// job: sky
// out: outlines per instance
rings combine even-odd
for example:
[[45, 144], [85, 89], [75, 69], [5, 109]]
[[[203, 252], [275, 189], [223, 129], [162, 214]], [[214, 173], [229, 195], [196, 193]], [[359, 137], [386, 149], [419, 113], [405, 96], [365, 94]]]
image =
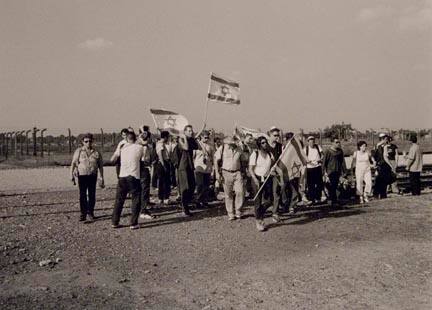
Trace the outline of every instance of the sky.
[[149, 111], [150, 107], [168, 109], [185, 115], [194, 127], [202, 127], [209, 80], [211, 72], [240, 82], [241, 105], [237, 106], [209, 103], [208, 126], [229, 131], [236, 123], [246, 127], [264, 129], [274, 126], [294, 130], [300, 128], [311, 130], [342, 122], [351, 123], [353, 127], [362, 130], [369, 128], [432, 128], [432, 0], [320, 0], [218, 1], [196, 0], [170, 1], [28, 0], [0, 0], [0, 130], [23, 130], [31, 127], [48, 128], [48, 132], [62, 132], [69, 128], [83, 132], [100, 128], [110, 131], [130, 125], [136, 128], [143, 124], [153, 124]]

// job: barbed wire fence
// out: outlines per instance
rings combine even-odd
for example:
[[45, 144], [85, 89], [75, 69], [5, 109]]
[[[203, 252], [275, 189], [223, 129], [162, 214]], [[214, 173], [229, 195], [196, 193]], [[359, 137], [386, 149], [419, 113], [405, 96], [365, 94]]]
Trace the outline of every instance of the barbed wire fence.
[[[62, 129], [58, 128], [51, 129], [34, 127], [30, 129], [18, 129], [0, 132], [0, 159], [4, 160], [11, 159], [45, 158], [48, 159], [54, 156], [70, 157], [76, 148], [80, 146], [81, 137], [88, 132], [92, 133], [94, 137], [94, 146], [103, 153], [107, 153], [114, 152], [116, 146], [121, 139], [121, 136], [118, 129], [91, 128], [85, 132], [66, 128]], [[330, 144], [332, 134], [337, 136], [346, 144], [355, 146], [359, 140], [364, 140], [371, 146], [375, 145], [378, 140], [378, 136], [380, 132], [385, 132], [391, 135], [396, 143], [405, 144], [411, 134], [416, 133], [420, 143], [426, 142], [432, 145], [432, 129], [428, 130], [410, 130], [370, 129], [363, 131], [353, 130], [345, 128], [340, 128], [335, 131], [330, 132], [327, 128], [302, 128], [292, 131], [299, 135], [305, 143], [307, 137], [311, 135], [315, 137], [318, 144], [324, 147]], [[218, 133], [224, 135], [230, 135], [230, 130], [223, 130]], [[283, 132], [287, 132], [291, 130], [283, 130]]]

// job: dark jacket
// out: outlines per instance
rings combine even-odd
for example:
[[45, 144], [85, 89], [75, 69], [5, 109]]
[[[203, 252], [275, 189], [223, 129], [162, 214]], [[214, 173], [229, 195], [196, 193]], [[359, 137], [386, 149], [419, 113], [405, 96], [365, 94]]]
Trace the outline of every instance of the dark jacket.
[[323, 169], [323, 173], [327, 173], [329, 175], [335, 173], [339, 174], [339, 175], [347, 173], [346, 172], [346, 166], [344, 158], [344, 154], [341, 148], [339, 148], [335, 149], [331, 147], [324, 152], [322, 168]]

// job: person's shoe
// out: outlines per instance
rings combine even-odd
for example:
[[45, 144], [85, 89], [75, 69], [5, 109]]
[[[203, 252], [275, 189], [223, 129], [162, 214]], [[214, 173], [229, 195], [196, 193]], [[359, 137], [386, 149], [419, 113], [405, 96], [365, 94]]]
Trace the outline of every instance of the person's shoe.
[[87, 220], [84, 222], [89, 223], [93, 223], [95, 220], [93, 215], [88, 215]]
[[111, 227], [115, 229], [120, 228], [120, 225], [118, 224], [112, 224]]
[[140, 226], [138, 225], [131, 225], [130, 228], [131, 230], [135, 230], [140, 228]]
[[146, 219], [151, 220], [149, 219], [154, 219], [155, 217], [148, 213], [141, 213], [139, 217], [142, 219]]
[[262, 220], [257, 220], [256, 223], [256, 227], [258, 231], [263, 232], [265, 231], [264, 221]]
[[192, 217], [193, 216], [193, 212], [192, 214], [189, 210], [187, 211], [183, 211], [183, 216], [186, 217]]
[[288, 211], [288, 214], [291, 215], [295, 214], [295, 210], [294, 207], [290, 207]]
[[80, 222], [86, 221], [86, 216], [82, 216], [82, 214], [79, 219]]
[[369, 201], [369, 197], [366, 195], [365, 194], [363, 198], [365, 203], [368, 203]]
[[233, 221], [237, 219], [236, 218], [235, 216], [229, 216], [228, 219], [229, 221]]
[[173, 201], [169, 199], [165, 199], [167, 200], [164, 200], [164, 204], [167, 205], [173, 204]]
[[362, 197], [364, 196], [360, 196], [360, 204], [364, 204], [365, 202], [364, 198]]
[[280, 222], [280, 220], [281, 220], [279, 215], [277, 214], [275, 214], [271, 217], [273, 218], [273, 222], [276, 223]]
[[242, 218], [243, 220], [243, 215], [235, 215], [235, 219], [241, 220]]

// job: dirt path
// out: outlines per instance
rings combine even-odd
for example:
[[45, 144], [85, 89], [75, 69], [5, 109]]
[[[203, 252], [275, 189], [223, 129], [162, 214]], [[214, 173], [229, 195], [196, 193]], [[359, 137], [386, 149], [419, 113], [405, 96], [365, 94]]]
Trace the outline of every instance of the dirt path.
[[[77, 192], [65, 191], [0, 197], [0, 308], [16, 309], [226, 309], [430, 309], [432, 305], [432, 250], [431, 235], [432, 195], [397, 198], [373, 202], [366, 207], [353, 206], [328, 213], [317, 208], [304, 210], [261, 233], [256, 232], [252, 216], [240, 221], [228, 222], [223, 208], [216, 207], [200, 212], [190, 220], [177, 217], [178, 210], [173, 207], [158, 210], [158, 218], [152, 221], [142, 221], [141, 229], [131, 232], [127, 227], [116, 230], [111, 229], [109, 218], [112, 208], [114, 191], [107, 190], [98, 192], [97, 214], [98, 220], [92, 224], [78, 223]], [[56, 264], [40, 267], [39, 261], [60, 259]], [[127, 225], [128, 218], [123, 218], [122, 223]]]

